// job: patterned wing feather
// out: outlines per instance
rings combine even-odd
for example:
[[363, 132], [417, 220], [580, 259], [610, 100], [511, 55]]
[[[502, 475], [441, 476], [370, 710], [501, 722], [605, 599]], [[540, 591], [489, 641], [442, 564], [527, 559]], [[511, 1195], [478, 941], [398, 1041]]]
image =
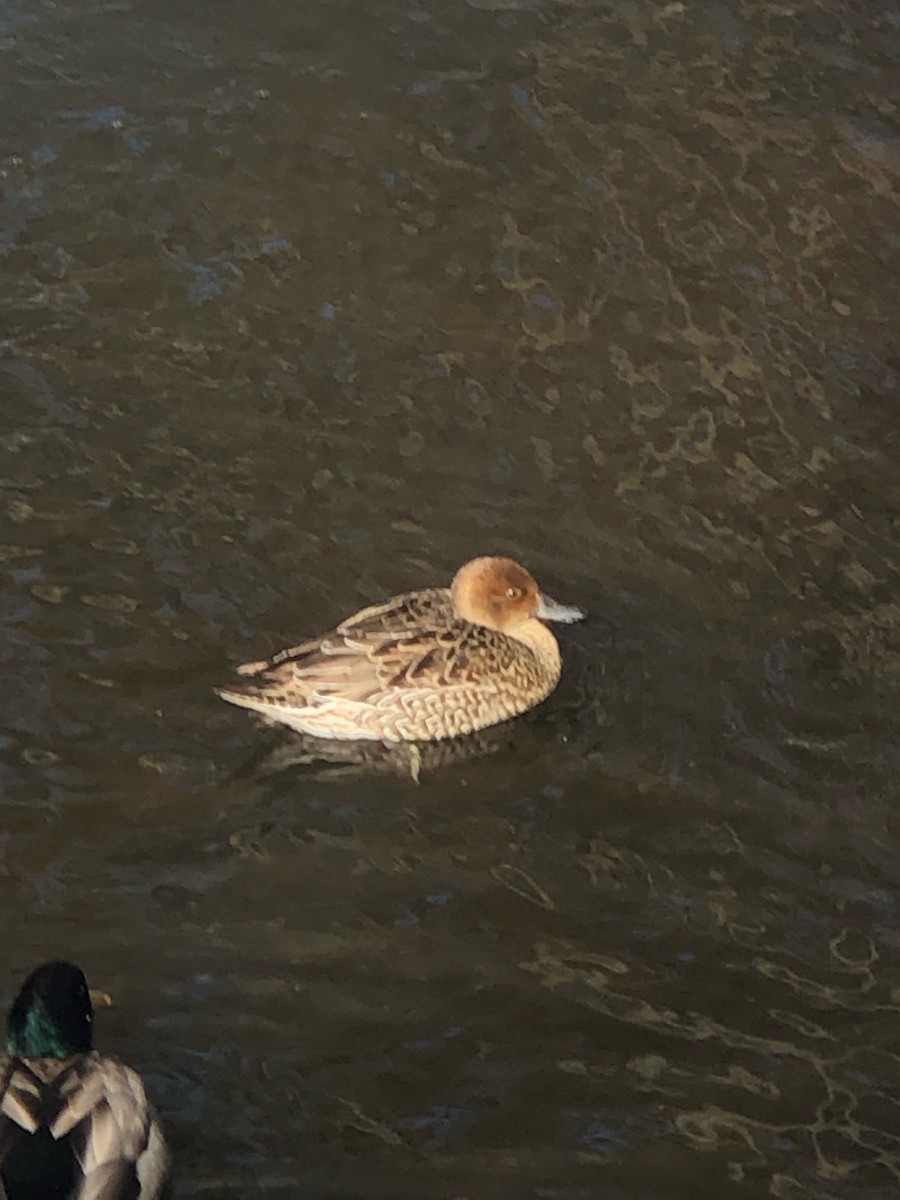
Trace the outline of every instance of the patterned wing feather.
[[439, 674], [447, 668], [460, 623], [454, 621], [449, 594], [445, 589], [433, 589], [397, 597], [366, 609], [347, 619], [332, 633], [285, 650], [262, 662], [247, 664], [237, 670], [247, 678], [246, 692], [258, 689], [275, 703], [314, 704], [334, 695], [351, 702], [372, 703], [388, 688], [398, 686], [401, 679], [423, 674], [426, 669]]
[[449, 590], [444, 589], [431, 589], [394, 597], [380, 604], [368, 607], [343, 621], [333, 632], [280, 651], [269, 659], [248, 663], [237, 668], [238, 674], [249, 676], [271, 671], [284, 662], [305, 661], [326, 644], [339, 646], [342, 638], [363, 639], [385, 635], [421, 634], [424, 630], [439, 630], [447, 628], [454, 620]]
[[296, 650], [292, 655], [263, 670], [257, 680], [247, 682], [249, 691], [256, 685], [275, 703], [318, 704], [332, 697], [357, 703], [378, 704], [383, 697], [399, 689], [447, 693], [452, 687], [478, 687], [508, 669], [522, 654], [504, 634], [456, 621], [439, 629], [417, 629], [400, 632], [371, 631], [355, 629], [337, 633]]
[[384, 602], [364, 609], [341, 623], [336, 632], [343, 634], [400, 633], [407, 631], [439, 630], [448, 628], [455, 620], [449, 589], [426, 589], [393, 597]]
[[168, 1159], [157, 1118], [137, 1072], [115, 1059], [89, 1056], [78, 1084], [67, 1088], [68, 1106], [54, 1125], [54, 1133], [63, 1128], [90, 1104], [90, 1109], [82, 1115], [74, 1137], [84, 1178], [74, 1200], [153, 1200], [160, 1195], [165, 1181]]
[[167, 1175], [168, 1157], [158, 1120], [146, 1096], [139, 1074], [117, 1060], [92, 1053], [69, 1059], [0, 1059], [0, 1161], [5, 1161], [15, 1143], [22, 1149], [22, 1138], [36, 1146], [41, 1138], [47, 1139], [46, 1146], [67, 1146], [77, 1163], [79, 1181], [72, 1200], [158, 1200]]
[[42, 1089], [40, 1081], [15, 1058], [4, 1057], [0, 1062], [0, 1149], [15, 1138], [15, 1130], [23, 1130], [30, 1134], [35, 1132], [42, 1125], [41, 1099]]

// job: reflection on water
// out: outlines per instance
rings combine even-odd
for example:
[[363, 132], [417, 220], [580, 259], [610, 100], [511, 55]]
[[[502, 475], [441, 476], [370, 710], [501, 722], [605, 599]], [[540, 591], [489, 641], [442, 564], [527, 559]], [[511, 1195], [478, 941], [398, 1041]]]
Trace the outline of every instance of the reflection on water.
[[[116, 1004], [98, 1015], [101, 1039], [148, 1077], [178, 1156], [178, 1196], [553, 1198], [893, 1198], [900, 1175], [895, 1038], [900, 992], [896, 713], [900, 658], [896, 397], [896, 12], [888, 6], [782, 5], [740, 0], [612, 5], [521, 0], [405, 5], [65, 3], [23, 0], [0, 10], [3, 324], [0, 491], [4, 678], [0, 895], [7, 924], [6, 995], [41, 957], [73, 955]], [[328, 626], [335, 614], [451, 574], [455, 564], [484, 551], [511, 554], [595, 616], [565, 633], [561, 690], [484, 752], [421, 773], [285, 761], [285, 744], [212, 696], [232, 661]]]

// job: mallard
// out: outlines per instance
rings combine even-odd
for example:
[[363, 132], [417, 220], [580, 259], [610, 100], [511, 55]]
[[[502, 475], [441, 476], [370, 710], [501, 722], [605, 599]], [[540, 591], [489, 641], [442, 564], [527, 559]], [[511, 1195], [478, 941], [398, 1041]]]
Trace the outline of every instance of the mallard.
[[560, 649], [545, 621], [573, 622], [585, 616], [580, 609], [563, 605], [542, 594], [531, 573], [513, 560], [501, 557], [479, 557], [460, 567], [449, 588], [432, 588], [398, 595], [343, 620], [334, 631], [278, 653], [271, 658], [237, 667], [241, 681], [216, 690], [221, 697], [309, 735], [338, 739], [379, 739], [387, 743], [433, 741], [465, 735], [523, 713], [547, 697], [557, 685], [561, 672]]
[[57, 961], [42, 964], [26, 978], [8, 1015], [7, 1052], [0, 1062], [0, 1196], [8, 1200], [151, 1200], [161, 1197], [168, 1169], [168, 1154], [161, 1128], [138, 1073], [114, 1057], [102, 1055], [92, 1049], [93, 1006], [83, 972], [71, 962]]

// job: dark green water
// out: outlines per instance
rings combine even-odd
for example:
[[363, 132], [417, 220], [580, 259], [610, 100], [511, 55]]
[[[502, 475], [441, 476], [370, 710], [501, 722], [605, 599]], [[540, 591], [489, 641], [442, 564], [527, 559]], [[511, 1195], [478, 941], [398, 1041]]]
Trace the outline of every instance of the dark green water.
[[[531, 0], [200, 3], [0, 3], [0, 523], [3, 995], [42, 957], [73, 956], [116, 1003], [98, 1014], [98, 1040], [145, 1072], [177, 1155], [177, 1197], [379, 1200], [889, 1200], [900, 1192], [900, 1004], [898, 247], [900, 9], [889, 4]], [[262, 656], [389, 592], [446, 581], [465, 558], [495, 550], [522, 559], [552, 594], [593, 614], [563, 634], [567, 671], [560, 691], [488, 754], [426, 771], [420, 786], [387, 772], [273, 767], [283, 739], [211, 695], [235, 662]]]

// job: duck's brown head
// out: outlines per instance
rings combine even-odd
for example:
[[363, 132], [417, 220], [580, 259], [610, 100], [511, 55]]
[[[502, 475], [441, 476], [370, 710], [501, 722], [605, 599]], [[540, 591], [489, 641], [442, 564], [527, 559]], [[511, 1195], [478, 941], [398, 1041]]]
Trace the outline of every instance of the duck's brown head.
[[471, 560], [459, 569], [451, 585], [451, 596], [455, 615], [464, 620], [501, 631], [508, 631], [532, 618], [568, 622], [580, 620], [585, 614], [579, 608], [563, 605], [540, 592], [537, 582], [528, 571], [514, 560], [503, 557], [487, 556]]

